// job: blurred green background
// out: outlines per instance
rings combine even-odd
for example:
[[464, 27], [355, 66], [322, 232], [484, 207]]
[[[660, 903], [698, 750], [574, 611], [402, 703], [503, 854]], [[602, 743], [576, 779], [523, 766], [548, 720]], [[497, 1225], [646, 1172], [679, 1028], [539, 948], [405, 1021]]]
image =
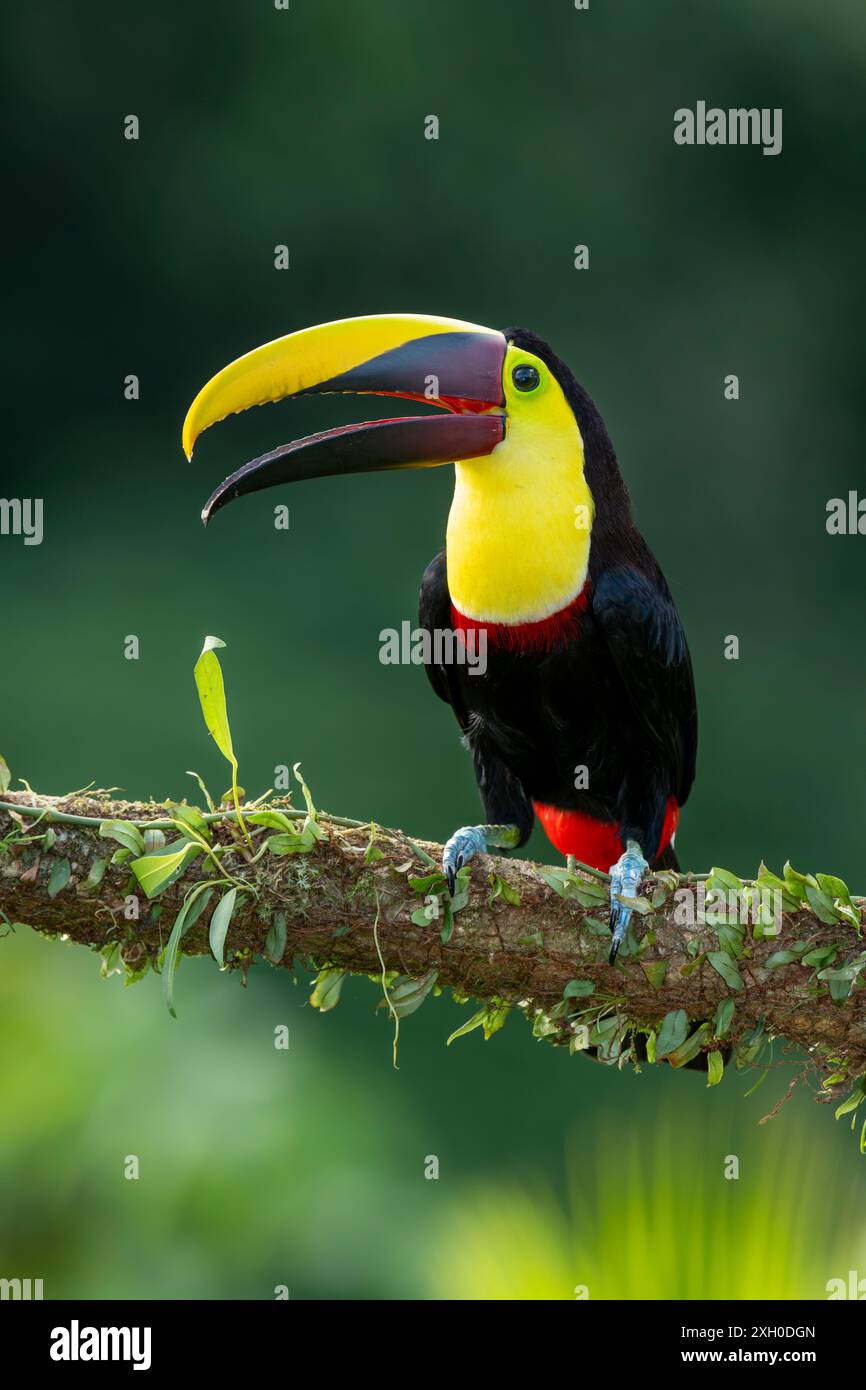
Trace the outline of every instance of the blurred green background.
[[[677, 840], [686, 865], [753, 871], [759, 859], [838, 873], [864, 890], [864, 538], [826, 535], [825, 503], [863, 483], [865, 17], [860, 0], [746, 0], [600, 4], [363, 0], [118, 5], [45, 3], [4, 17], [3, 88], [11, 115], [12, 173], [7, 175], [6, 443], [2, 495], [45, 498], [45, 543], [0, 537], [0, 746], [14, 772], [45, 792], [120, 784], [134, 797], [191, 795], [190, 766], [221, 789], [225, 772], [201, 725], [191, 671], [205, 632], [220, 634], [242, 781], [252, 795], [272, 784], [274, 766], [301, 759], [319, 806], [440, 838], [477, 815], [474, 781], [451, 719], [417, 668], [380, 665], [378, 631], [414, 616], [419, 574], [441, 545], [452, 483], [448, 471], [326, 481], [244, 500], [203, 532], [197, 514], [214, 485], [241, 462], [285, 440], [365, 412], [358, 399], [305, 400], [237, 417], [203, 440], [190, 467], [179, 450], [182, 416], [199, 386], [230, 358], [276, 335], [335, 317], [400, 309], [532, 327], [567, 360], [605, 414], [645, 532], [674, 588], [693, 650], [701, 714], [699, 777]], [[784, 1066], [748, 1101], [742, 1075], [707, 1093], [699, 1075], [612, 1072], [538, 1045], [518, 1021], [485, 1046], [476, 1032], [446, 1051], [443, 1040], [468, 1012], [442, 997], [405, 1023], [397, 1073], [374, 985], [350, 981], [337, 1012], [318, 1017], [287, 977], [256, 967], [245, 992], [202, 960], [182, 965], [172, 1021], [153, 976], [131, 990], [99, 981], [94, 957], [18, 932], [1, 943], [0, 1010], [0, 1275], [44, 1277], [46, 1296], [270, 1297], [281, 1283], [296, 1297], [565, 1297], [585, 1283], [592, 1297], [823, 1297], [827, 1279], [866, 1269], [866, 1166], [848, 1129], [798, 1094], [766, 1128], [755, 1123], [788, 1084]], [[784, 108], [784, 149], [675, 147], [673, 110], [696, 103]], [[277, 500], [292, 508], [288, 533], [271, 525]], [[273, 1050], [275, 1024], [291, 1027], [290, 1052]], [[126, 374], [141, 377], [141, 400], [123, 400]], [[590, 271], [573, 269], [575, 244], [589, 244]], [[722, 398], [727, 373], [740, 375], [740, 401]], [[123, 638], [139, 635], [141, 660], [123, 660]], [[740, 661], [722, 659], [727, 634], [740, 636]], [[141, 140], [123, 139], [125, 115], [139, 115]], [[740, 1156], [740, 1180], [723, 1179], [726, 1154]], [[139, 1182], [122, 1178], [128, 1153], [142, 1162]], [[427, 114], [440, 117], [439, 142], [423, 139]], [[273, 247], [285, 243], [292, 268], [276, 272]], [[423, 1179], [427, 1154], [439, 1156], [440, 1180]]]

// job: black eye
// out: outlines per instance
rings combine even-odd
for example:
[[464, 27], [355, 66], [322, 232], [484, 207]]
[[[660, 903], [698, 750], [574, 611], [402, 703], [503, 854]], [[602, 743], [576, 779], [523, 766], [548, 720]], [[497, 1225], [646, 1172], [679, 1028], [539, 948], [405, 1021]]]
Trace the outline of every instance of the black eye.
[[539, 372], [533, 365], [523, 364], [515, 367], [512, 374], [512, 380], [517, 389], [524, 392], [533, 391], [539, 385], [540, 379]]

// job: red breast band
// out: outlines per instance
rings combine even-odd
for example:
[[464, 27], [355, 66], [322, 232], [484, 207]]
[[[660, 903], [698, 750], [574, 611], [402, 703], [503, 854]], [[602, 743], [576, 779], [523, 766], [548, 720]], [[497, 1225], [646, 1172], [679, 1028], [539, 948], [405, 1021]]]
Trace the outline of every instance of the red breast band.
[[486, 634], [487, 646], [516, 651], [551, 651], [577, 634], [582, 618], [589, 604], [590, 587], [588, 580], [578, 596], [564, 608], [539, 621], [510, 624], [477, 620], [462, 613], [451, 603], [452, 626], [459, 635], [472, 631]]

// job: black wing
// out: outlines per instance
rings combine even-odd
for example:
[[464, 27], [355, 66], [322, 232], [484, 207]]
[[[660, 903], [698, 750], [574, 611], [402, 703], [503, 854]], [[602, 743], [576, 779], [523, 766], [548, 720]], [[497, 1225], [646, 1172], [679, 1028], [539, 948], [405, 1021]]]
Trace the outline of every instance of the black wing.
[[628, 564], [604, 570], [593, 583], [593, 614], [636, 713], [646, 731], [670, 761], [678, 805], [684, 805], [694, 779], [697, 742], [697, 710], [691, 662], [682, 623], [661, 571], [650, 573]]
[[[448, 588], [445, 551], [441, 551], [429, 564], [422, 579], [419, 597], [419, 626], [432, 634], [436, 630], [444, 631], [451, 629], [452, 621], [450, 593]], [[429, 681], [437, 695], [452, 707], [463, 731], [467, 731], [469, 714], [452, 668], [432, 661], [424, 665]], [[431, 649], [435, 652], [436, 644], [431, 642]]]

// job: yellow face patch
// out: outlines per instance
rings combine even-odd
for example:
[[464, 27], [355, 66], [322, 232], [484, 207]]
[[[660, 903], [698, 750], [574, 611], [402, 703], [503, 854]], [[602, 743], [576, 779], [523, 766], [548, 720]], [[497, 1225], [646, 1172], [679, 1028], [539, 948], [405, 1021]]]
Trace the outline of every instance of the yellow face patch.
[[594, 503], [584, 476], [583, 443], [575, 416], [557, 380], [541, 360], [528, 351], [509, 344], [502, 372], [507, 420], [506, 438], [486, 457], [456, 462], [456, 486], [447, 529], [447, 572], [452, 601], [461, 612], [480, 621], [510, 623], [539, 621], [564, 607], [579, 594], [586, 579]]

